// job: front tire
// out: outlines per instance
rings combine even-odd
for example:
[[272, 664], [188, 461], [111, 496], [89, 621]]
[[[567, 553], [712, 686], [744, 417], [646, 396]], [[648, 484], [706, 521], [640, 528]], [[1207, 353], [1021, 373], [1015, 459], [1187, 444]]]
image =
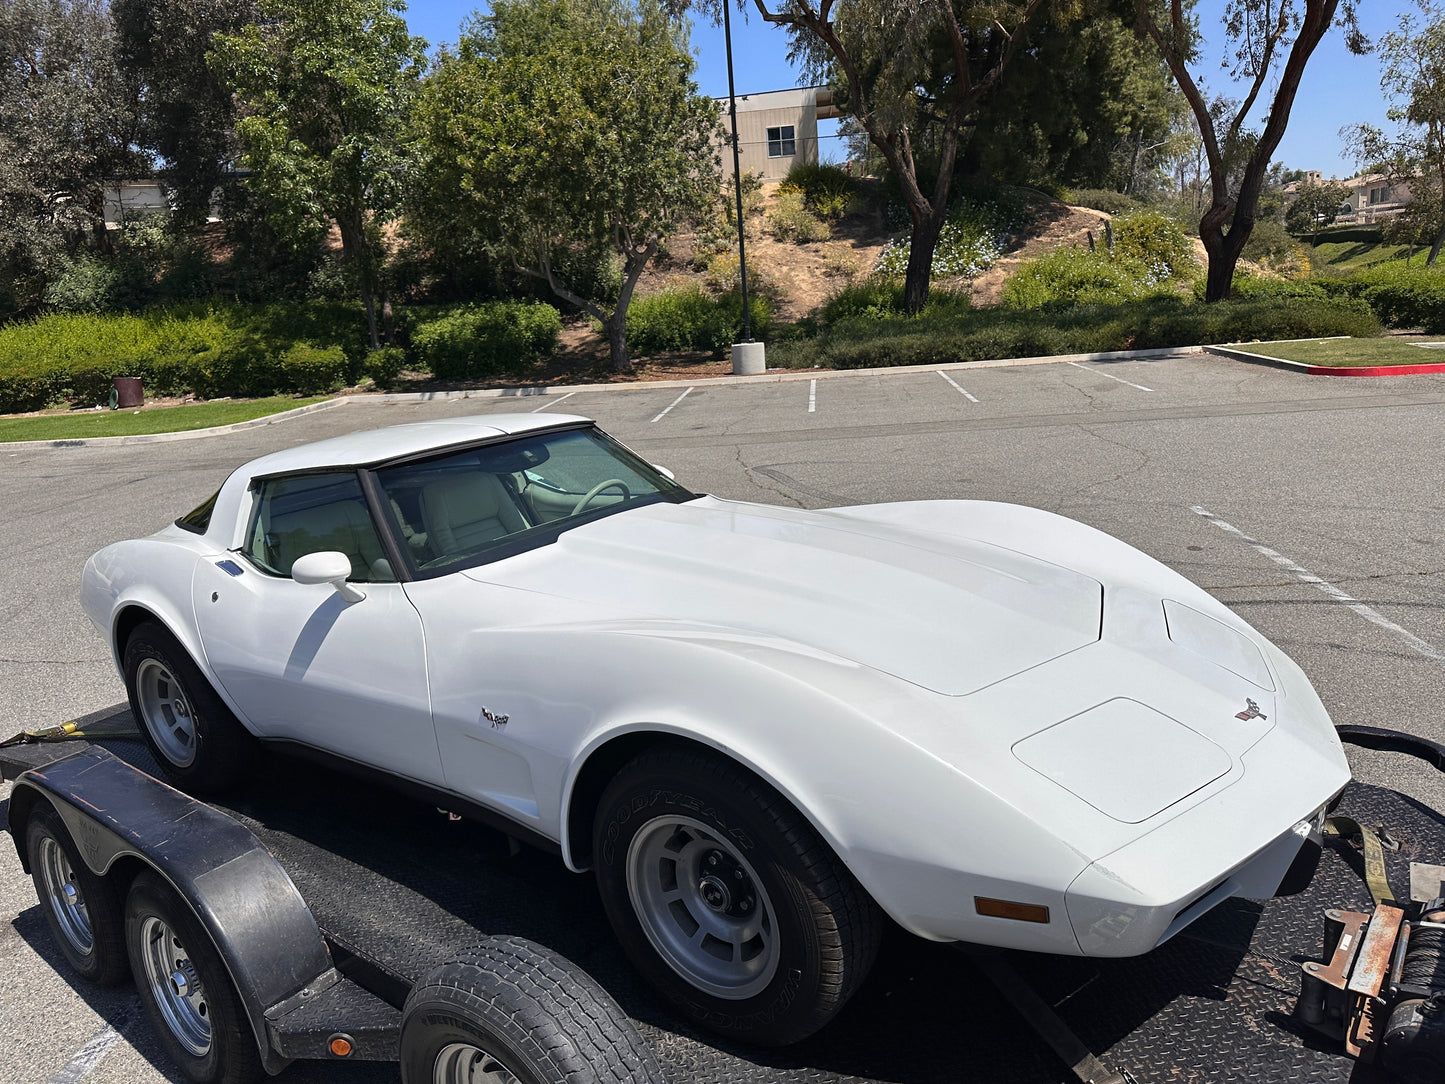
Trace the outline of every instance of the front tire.
[[113, 882], [92, 872], [85, 864], [58, 813], [47, 806], [34, 810], [26, 831], [27, 854], [37, 895], [51, 933], [63, 955], [82, 979], [103, 986], [114, 986], [130, 974], [125, 949], [122, 902]]
[[157, 875], [147, 872], [137, 877], [126, 900], [125, 937], [133, 976], [143, 1005], [166, 1050], [185, 1077], [196, 1084], [252, 1084], [263, 1076], [260, 1056], [251, 1026], [222, 960], [200, 922], [172, 887]]
[[175, 637], [161, 624], [149, 620], [138, 625], [127, 640], [123, 662], [129, 702], [146, 745], [166, 775], [183, 789], [197, 794], [216, 793], [232, 788], [254, 768], [258, 745], [225, 704]]
[[491, 937], [426, 974], [413, 989], [404, 1005], [400, 1045], [402, 1084], [664, 1084], [661, 1070], [633, 1024], [604, 990], [582, 970], [555, 954], [519, 937]]
[[725, 1035], [764, 1045], [782, 1045], [803, 1039], [825, 1025], [850, 998], [871, 967], [881, 934], [881, 915], [876, 905], [805, 819], [774, 790], [732, 762], [697, 750], [661, 749], [644, 754], [623, 768], [604, 791], [595, 824], [593, 853], [599, 890], [613, 928], [634, 965], [688, 1018]]

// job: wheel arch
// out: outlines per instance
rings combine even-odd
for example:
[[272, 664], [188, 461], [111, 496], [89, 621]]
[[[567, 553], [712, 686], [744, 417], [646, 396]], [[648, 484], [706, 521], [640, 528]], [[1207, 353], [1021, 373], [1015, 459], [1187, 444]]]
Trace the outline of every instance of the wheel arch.
[[811, 808], [775, 778], [729, 748], [692, 736], [664, 730], [647, 728], [630, 730], [612, 735], [589, 752], [575, 773], [565, 801], [562, 844], [564, 861], [570, 869], [580, 872], [590, 867], [592, 858], [592, 831], [601, 797], [608, 783], [625, 764], [647, 752], [664, 748], [696, 751], [731, 763], [780, 796], [809, 824], [844, 866], [848, 865], [834, 833], [820, 821]]

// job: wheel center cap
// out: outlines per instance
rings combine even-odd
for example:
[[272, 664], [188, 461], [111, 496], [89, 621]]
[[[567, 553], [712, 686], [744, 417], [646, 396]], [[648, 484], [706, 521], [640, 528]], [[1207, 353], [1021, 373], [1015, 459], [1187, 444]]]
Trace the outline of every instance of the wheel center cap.
[[731, 904], [731, 894], [726, 884], [719, 878], [709, 874], [700, 881], [698, 890], [701, 898], [708, 907], [717, 912], [725, 912]]
[[177, 698], [172, 702], [172, 707], [176, 715], [184, 717], [188, 715], [188, 710], [184, 700]]

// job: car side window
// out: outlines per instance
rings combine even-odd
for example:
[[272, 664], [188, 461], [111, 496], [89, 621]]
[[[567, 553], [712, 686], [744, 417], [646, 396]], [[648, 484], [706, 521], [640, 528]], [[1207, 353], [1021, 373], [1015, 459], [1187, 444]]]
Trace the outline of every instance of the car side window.
[[373, 523], [355, 472], [341, 472], [266, 479], [259, 483], [243, 553], [261, 569], [278, 576], [289, 576], [296, 558], [320, 551], [341, 551], [351, 560], [352, 582], [393, 582], [396, 578]]

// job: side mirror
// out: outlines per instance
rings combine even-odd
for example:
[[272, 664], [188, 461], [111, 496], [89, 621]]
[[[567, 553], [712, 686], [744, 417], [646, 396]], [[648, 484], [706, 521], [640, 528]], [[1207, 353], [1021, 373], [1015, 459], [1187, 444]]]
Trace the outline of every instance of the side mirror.
[[366, 597], [365, 593], [346, 581], [352, 572], [350, 558], [338, 551], [320, 551], [302, 556], [296, 559], [292, 566], [291, 577], [296, 583], [305, 585], [330, 584], [347, 602], [359, 602]]
[[676, 476], [671, 470], [659, 464], [654, 464], [650, 465], [669, 480], [672, 481], [676, 481]]

